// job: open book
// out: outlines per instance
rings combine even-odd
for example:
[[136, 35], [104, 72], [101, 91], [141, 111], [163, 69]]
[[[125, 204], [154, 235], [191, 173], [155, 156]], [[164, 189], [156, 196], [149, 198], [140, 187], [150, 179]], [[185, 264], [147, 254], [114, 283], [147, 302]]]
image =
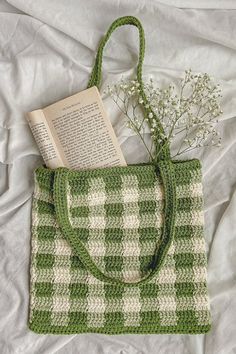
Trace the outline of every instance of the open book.
[[109, 119], [105, 111], [104, 106], [97, 87], [94, 86], [57, 102], [44, 108], [27, 113], [27, 119], [33, 134], [46, 165], [51, 168], [55, 168], [64, 166], [73, 169], [78, 169], [93, 168], [115, 166], [125, 166], [126, 163]]

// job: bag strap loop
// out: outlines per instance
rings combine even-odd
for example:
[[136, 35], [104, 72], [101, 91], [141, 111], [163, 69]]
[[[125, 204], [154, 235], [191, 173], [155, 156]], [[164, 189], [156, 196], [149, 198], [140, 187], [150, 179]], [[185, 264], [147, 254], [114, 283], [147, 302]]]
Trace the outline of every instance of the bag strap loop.
[[108, 30], [106, 34], [102, 39], [99, 45], [96, 57], [95, 64], [87, 87], [95, 86], [99, 86], [101, 81], [102, 75], [102, 66], [103, 52], [104, 48], [110, 37], [113, 31], [117, 28], [124, 25], [132, 25], [137, 27], [139, 32], [139, 54], [137, 70], [137, 80], [142, 83], [142, 67], [144, 58], [145, 48], [145, 37], [143, 28], [139, 20], [132, 16], [127, 16], [116, 19], [111, 25]]
[[[127, 282], [117, 278], [111, 277], [99, 269], [91, 257], [83, 242], [79, 238], [71, 224], [68, 202], [68, 192], [70, 173], [69, 169], [62, 167], [55, 170], [53, 189], [56, 215], [59, 225], [70, 244], [88, 271], [95, 277], [102, 281], [118, 285], [134, 286], [141, 285], [145, 283], [158, 273], [165, 258], [174, 236], [177, 198], [176, 200], [176, 192], [174, 164], [170, 158], [169, 146], [166, 141], [159, 146], [161, 150], [155, 167], [159, 172], [164, 188], [164, 213], [162, 233], [160, 243], [156, 248], [151, 266], [149, 270], [142, 278], [135, 282]], [[137, 72], [137, 78], [140, 85], [140, 89], [143, 100], [147, 104], [147, 99], [144, 91], [142, 79], [142, 67], [144, 55], [145, 42], [143, 29], [141, 24], [137, 18], [129, 16], [119, 18], [113, 22], [104, 38], [101, 41], [98, 50], [95, 63], [88, 86], [99, 85], [101, 80], [101, 70], [103, 51], [105, 45], [111, 34], [117, 27], [128, 24], [136, 26], [139, 30], [140, 44], [140, 48]], [[156, 118], [158, 126], [159, 133], [163, 133], [163, 127], [153, 111], [145, 109], [144, 113], [146, 117], [151, 111]]]
[[[113, 31], [117, 28], [124, 25], [132, 25], [138, 28], [139, 34], [139, 53], [137, 69], [137, 80], [139, 84], [140, 94], [143, 100], [144, 104], [144, 115], [148, 122], [149, 120], [149, 115], [151, 112], [156, 121], [159, 134], [160, 135], [164, 136], [164, 130], [162, 125], [155, 113], [151, 108], [145, 108], [145, 106], [148, 102], [146, 95], [144, 91], [144, 86], [142, 78], [142, 70], [145, 51], [145, 36], [143, 28], [140, 22], [136, 17], [130, 16], [125, 16], [117, 19], [112, 23], [107, 32], [105, 36], [101, 40], [97, 52], [95, 62], [89, 82], [87, 87], [97, 86], [99, 88], [101, 82], [102, 74], [102, 64], [103, 54], [104, 48], [110, 37]], [[155, 141], [156, 147], [155, 155], [157, 156], [157, 161], [163, 159], [170, 159], [170, 155], [169, 144], [166, 138], [160, 139], [161, 143], [157, 140]]]

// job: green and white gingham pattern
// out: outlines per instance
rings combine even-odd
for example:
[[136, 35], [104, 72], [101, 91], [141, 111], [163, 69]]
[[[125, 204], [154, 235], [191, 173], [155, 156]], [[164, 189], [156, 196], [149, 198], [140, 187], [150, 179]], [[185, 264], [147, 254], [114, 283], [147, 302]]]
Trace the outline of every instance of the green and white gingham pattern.
[[[58, 222], [53, 192], [54, 180], [54, 171], [42, 167], [35, 171], [35, 188], [32, 215], [32, 252], [30, 274], [30, 307], [29, 328], [39, 333], [54, 333], [63, 334], [87, 332], [118, 333], [204, 333], [210, 329], [210, 317], [206, 278], [206, 263], [205, 244], [203, 234], [203, 207], [200, 163], [196, 160], [174, 163], [176, 180], [177, 206], [174, 238], [158, 273], [146, 283], [134, 286], [123, 284], [114, 284], [100, 280], [90, 273], [69, 243]], [[72, 229], [87, 248], [91, 257], [99, 269], [105, 274], [127, 282], [140, 280], [150, 269], [150, 265], [156, 247], [160, 246], [163, 223], [163, 208], [165, 200], [161, 179], [152, 165], [100, 169], [89, 171], [75, 171], [71, 173], [67, 183], [67, 196], [68, 214]]]

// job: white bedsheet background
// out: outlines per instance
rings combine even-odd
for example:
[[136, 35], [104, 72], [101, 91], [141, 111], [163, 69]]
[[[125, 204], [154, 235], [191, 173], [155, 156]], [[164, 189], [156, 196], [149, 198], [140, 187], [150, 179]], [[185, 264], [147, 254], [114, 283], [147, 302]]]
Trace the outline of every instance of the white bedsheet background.
[[[23, 0], [0, 1], [0, 213], [0, 267], [1, 271], [0, 302], [0, 353], [44, 354], [63, 353], [95, 354], [99, 353], [116, 354], [196, 353], [227, 354], [236, 352], [236, 207], [236, 24], [236, 10], [218, 10], [223, 7], [228, 8], [235, 2], [219, 0], [214, 2], [217, 10], [178, 9], [152, 1], [102, 0], [98, 1], [66, 0], [37, 1]], [[90, 74], [98, 42], [113, 20], [122, 15], [135, 15], [142, 21], [146, 34], [146, 51], [144, 74], [146, 80], [151, 77], [159, 84], [178, 79], [189, 66], [195, 71], [209, 72], [222, 86], [224, 95], [222, 103], [224, 113], [219, 124], [219, 129], [223, 138], [222, 148], [196, 151], [191, 155], [201, 159], [203, 166], [205, 201], [206, 239], [209, 262], [208, 267], [208, 278], [213, 326], [208, 335], [126, 335], [112, 336], [89, 334], [67, 336], [37, 335], [27, 329], [29, 286], [30, 219], [33, 184], [33, 169], [42, 162], [24, 117], [25, 112], [42, 107], [85, 88]], [[137, 30], [127, 26], [115, 32], [105, 50], [103, 70], [103, 87], [123, 76], [132, 76], [137, 61], [138, 39]], [[119, 114], [106, 98], [106, 106], [126, 159], [130, 163], [145, 160], [145, 154], [135, 137], [129, 137]], [[209, 7], [209, 2], [203, 0], [200, 7]], [[195, 7], [192, 0], [189, 7]]]

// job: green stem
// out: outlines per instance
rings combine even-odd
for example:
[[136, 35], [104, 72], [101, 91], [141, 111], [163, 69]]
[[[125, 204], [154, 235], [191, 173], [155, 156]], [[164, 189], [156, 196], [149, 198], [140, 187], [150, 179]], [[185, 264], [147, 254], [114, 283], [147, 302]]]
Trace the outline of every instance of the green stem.
[[[123, 110], [121, 106], [119, 105], [118, 101], [117, 101], [112, 98], [113, 102], [116, 103], [116, 104], [120, 110], [129, 120], [133, 127], [135, 132], [139, 137], [144, 145], [148, 153], [151, 160], [152, 162], [154, 159], [150, 151], [147, 146], [147, 145], [142, 136], [130, 117], [127, 110]], [[125, 102], [121, 99], [121, 100], [123, 103]]]

